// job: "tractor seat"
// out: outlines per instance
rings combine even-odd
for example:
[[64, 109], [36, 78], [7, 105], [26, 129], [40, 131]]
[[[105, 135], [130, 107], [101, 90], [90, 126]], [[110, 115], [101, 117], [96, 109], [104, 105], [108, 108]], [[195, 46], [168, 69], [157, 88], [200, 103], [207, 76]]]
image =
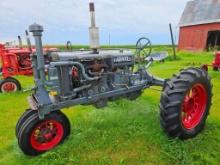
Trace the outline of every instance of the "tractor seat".
[[144, 59], [147, 61], [152, 61], [150, 60], [157, 61], [162, 61], [168, 57], [168, 52], [154, 52], [156, 53], [152, 53], [147, 57]]
[[26, 68], [23, 67], [18, 68], [21, 70], [31, 70], [33, 68], [31, 67], [24, 67]]

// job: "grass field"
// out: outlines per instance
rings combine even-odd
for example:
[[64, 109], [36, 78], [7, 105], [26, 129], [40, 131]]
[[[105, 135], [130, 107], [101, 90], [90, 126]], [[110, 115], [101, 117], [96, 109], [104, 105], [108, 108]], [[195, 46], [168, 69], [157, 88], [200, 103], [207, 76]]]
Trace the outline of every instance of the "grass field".
[[[145, 90], [142, 96], [133, 102], [123, 99], [113, 102], [109, 102], [109, 106], [99, 111], [92, 106], [78, 106], [63, 110], [70, 119], [72, 125], [70, 137], [64, 143], [55, 149], [37, 157], [29, 157], [24, 155], [18, 147], [15, 135], [15, 126], [19, 117], [28, 106], [26, 99], [30, 92], [23, 92], [5, 95], [0, 94], [0, 165], [19, 164], [25, 165], [44, 164], [93, 164], [101, 164], [105, 165], [112, 164], [129, 164], [133, 165], [146, 164], [185, 164], [220, 164], [220, 94], [220, 73], [216, 72], [210, 71], [210, 75], [214, 86], [213, 91], [214, 95], [213, 100], [213, 105], [204, 131], [197, 137], [191, 140], [186, 141], [174, 140], [168, 139], [161, 129], [158, 118], [159, 114], [159, 110], [158, 105], [160, 96], [160, 92], [150, 89]], [[204, 63], [211, 63], [213, 56], [211, 53], [189, 54], [191, 53], [178, 53], [178, 61], [168, 60], [164, 63], [155, 63], [150, 70], [153, 74], [166, 78], [171, 77], [174, 73], [178, 73], [179, 69], [189, 66], [199, 66]], [[24, 88], [30, 88], [33, 84], [32, 78], [23, 77], [19, 77]]]

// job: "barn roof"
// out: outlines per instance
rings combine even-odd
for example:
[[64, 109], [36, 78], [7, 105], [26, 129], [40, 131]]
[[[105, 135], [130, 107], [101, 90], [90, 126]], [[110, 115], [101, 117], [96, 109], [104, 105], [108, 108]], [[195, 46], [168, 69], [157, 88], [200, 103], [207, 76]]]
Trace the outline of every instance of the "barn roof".
[[196, 0], [192, 1], [189, 1], [186, 6], [181, 18], [179, 25], [180, 27], [187, 26], [197, 25], [201, 24], [214, 23], [220, 22], [220, 0]]

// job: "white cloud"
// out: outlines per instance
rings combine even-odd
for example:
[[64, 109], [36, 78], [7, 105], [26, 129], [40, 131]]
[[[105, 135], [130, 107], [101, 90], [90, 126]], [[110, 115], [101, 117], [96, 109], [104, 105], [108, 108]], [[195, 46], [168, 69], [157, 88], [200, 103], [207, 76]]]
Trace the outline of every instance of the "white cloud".
[[[89, 23], [88, 2], [90, 1], [80, 0], [20, 0], [6, 0], [4, 1], [0, 1], [0, 19], [1, 23], [0, 28], [1, 33], [0, 35], [0, 39], [5, 38], [10, 38], [22, 33], [31, 23], [36, 22], [42, 24], [46, 30], [47, 42], [59, 42], [69, 37], [68, 34], [78, 37], [87, 37], [87, 34], [82, 34], [87, 31]], [[186, 0], [179, 1], [173, 0], [143, 0], [139, 1], [131, 0], [94, 0], [96, 7], [96, 12], [97, 24], [103, 33], [111, 33], [119, 37], [116, 39], [120, 41], [120, 37], [127, 35], [133, 36], [136, 35], [152, 35], [150, 36], [164, 35], [164, 41], [169, 40], [169, 36], [168, 25], [171, 21], [175, 28], [177, 25], [186, 2]], [[88, 39], [74, 39], [75, 42], [86, 42]]]

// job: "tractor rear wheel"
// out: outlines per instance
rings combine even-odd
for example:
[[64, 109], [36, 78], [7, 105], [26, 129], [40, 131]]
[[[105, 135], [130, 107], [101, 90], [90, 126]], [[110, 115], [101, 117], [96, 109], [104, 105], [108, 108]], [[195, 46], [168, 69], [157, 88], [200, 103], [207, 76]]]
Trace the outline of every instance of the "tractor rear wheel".
[[3, 93], [7, 93], [19, 91], [21, 90], [21, 85], [19, 81], [14, 78], [10, 77], [8, 78], [7, 78], [1, 81], [0, 84], [0, 92]]
[[207, 72], [202, 69], [192, 68], [187, 68], [189, 69], [182, 70], [179, 75], [175, 76], [171, 79], [166, 81], [163, 90], [161, 97], [160, 110], [160, 119], [161, 125], [169, 137], [175, 138], [179, 138], [183, 140], [195, 137], [198, 134], [204, 129], [205, 123], [210, 110], [212, 94], [212, 87], [210, 78]]

